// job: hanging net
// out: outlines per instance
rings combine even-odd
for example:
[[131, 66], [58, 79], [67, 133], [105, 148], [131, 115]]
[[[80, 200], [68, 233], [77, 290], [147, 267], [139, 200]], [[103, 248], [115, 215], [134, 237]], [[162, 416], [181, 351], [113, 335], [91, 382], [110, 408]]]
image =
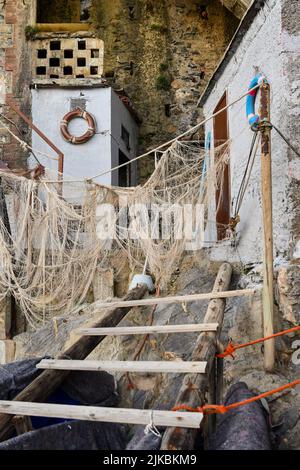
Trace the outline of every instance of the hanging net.
[[[113, 266], [112, 260], [122, 254], [128, 261], [132, 272], [142, 270], [146, 260], [149, 271], [162, 286], [167, 283], [176, 265], [191, 241], [191, 233], [196, 236], [200, 229], [190, 222], [201, 204], [204, 216], [201, 231], [207, 222], [208, 189], [220, 186], [224, 168], [228, 158], [228, 142], [208, 154], [200, 141], [176, 141], [165, 151], [156, 156], [156, 168], [147, 182], [141, 186], [126, 188], [105, 186], [89, 181], [75, 183], [65, 177], [62, 182], [54, 181], [56, 176], [47, 169], [44, 175], [35, 180], [15, 175], [11, 172], [1, 171], [2, 203], [4, 195], [8, 205], [11, 227], [5, 224], [5, 218], [0, 216], [0, 286], [1, 298], [12, 293], [31, 327], [36, 328], [57, 314], [70, 312], [85, 300], [92, 283], [96, 269]], [[184, 212], [182, 206], [188, 206]]]

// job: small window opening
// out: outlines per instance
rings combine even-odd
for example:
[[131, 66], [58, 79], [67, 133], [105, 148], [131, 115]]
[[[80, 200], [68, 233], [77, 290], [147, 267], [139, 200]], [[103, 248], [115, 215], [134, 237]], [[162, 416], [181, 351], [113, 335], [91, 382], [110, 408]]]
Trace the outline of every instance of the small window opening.
[[47, 58], [47, 50], [45, 49], [41, 49], [37, 51], [37, 57], [41, 59]]
[[37, 67], [36, 70], [36, 74], [39, 75], [46, 75], [46, 67], [40, 66], [41, 67]]
[[125, 144], [128, 151], [130, 151], [130, 135], [126, 128], [122, 125], [121, 128], [121, 137]]
[[74, 74], [73, 73], [73, 70], [71, 66], [65, 66], [63, 70], [65, 76], [70, 75]]
[[98, 67], [96, 66], [91, 66], [90, 69], [90, 74], [93, 75], [97, 75], [98, 73]]
[[203, 67], [200, 72], [200, 79], [204, 79], [205, 77], [205, 70]]
[[78, 58], [77, 61], [77, 66], [80, 67], [85, 67], [86, 65], [86, 59], [84, 58]]
[[78, 50], [86, 50], [86, 41], [85, 41], [81, 40], [83, 41], [78, 41]]
[[60, 65], [60, 59], [58, 58], [50, 58], [49, 63], [50, 67], [59, 67]]
[[80, 75], [76, 75], [76, 78], [80, 79], [85, 78], [83, 74], [78, 74]]
[[64, 50], [64, 58], [71, 59], [73, 58], [73, 50], [69, 49], [65, 49], [67, 50]]
[[55, 79], [59, 79], [59, 75], [55, 74], [50, 74], [50, 78]]
[[50, 50], [60, 50], [61, 48], [61, 42], [59, 41], [50, 41]]
[[134, 19], [135, 17], [135, 7], [133, 6], [129, 6], [128, 10], [129, 12], [129, 17], [130, 19]]
[[91, 49], [91, 58], [99, 58], [99, 49]]
[[171, 117], [171, 105], [169, 104], [165, 104], [165, 116], [167, 117]]
[[134, 73], [134, 64], [131, 60], [130, 65], [130, 75], [132, 76]]
[[[131, 170], [130, 166], [132, 165], [127, 164], [127, 165], [120, 168], [119, 167], [118, 174], [118, 185], [122, 187], [127, 187], [131, 186]], [[119, 151], [119, 165], [121, 165], [130, 161], [128, 157], [120, 150]]]

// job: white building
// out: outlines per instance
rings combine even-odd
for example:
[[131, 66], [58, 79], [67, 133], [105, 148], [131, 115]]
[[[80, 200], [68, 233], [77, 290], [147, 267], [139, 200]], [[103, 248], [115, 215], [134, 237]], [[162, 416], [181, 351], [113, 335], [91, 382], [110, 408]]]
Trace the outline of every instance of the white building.
[[[62, 86], [56, 87], [37, 87], [32, 90], [32, 115], [34, 124], [64, 153], [64, 174], [78, 180], [93, 176], [134, 158], [137, 154], [138, 134], [138, 125], [130, 110], [116, 93], [109, 87], [101, 85], [90, 87], [82, 85], [75, 88], [70, 88]], [[93, 116], [96, 125], [95, 134], [86, 143], [75, 145], [65, 140], [60, 129], [60, 124], [66, 114], [77, 107], [85, 110]], [[129, 186], [136, 184], [136, 166], [132, 164], [96, 179], [100, 184]], [[85, 133], [87, 129], [87, 122], [83, 119], [77, 118], [70, 121], [68, 128], [69, 133], [74, 136], [79, 136]], [[53, 154], [50, 148], [36, 133], [32, 133], [32, 146], [45, 154]], [[39, 155], [39, 159], [44, 166], [57, 172], [57, 162]]]
[[[300, 148], [297, 128], [299, 123], [299, 79], [300, 28], [297, 19], [300, 3], [296, 0], [254, 0], [244, 17], [233, 39], [200, 100], [206, 118], [244, 94], [257, 71], [265, 75], [271, 87], [271, 120], [288, 138], [295, 147]], [[210, 188], [211, 194], [208, 218], [209, 222], [205, 239], [211, 242], [211, 257], [216, 260], [241, 261], [245, 263], [253, 263], [262, 261], [262, 220], [261, 197], [260, 153], [259, 150], [239, 215], [241, 220], [237, 227], [237, 241], [235, 245], [217, 230], [217, 223], [228, 223], [233, 213], [238, 192], [245, 169], [253, 133], [247, 122], [245, 98], [206, 124], [206, 136], [211, 132], [213, 148], [219, 142], [229, 140], [229, 162], [224, 172], [224, 182], [221, 194], [216, 193], [216, 188]], [[299, 157], [286, 145], [273, 128], [272, 134], [273, 208], [274, 240], [274, 256], [277, 263], [300, 257], [300, 221], [299, 200], [300, 166]], [[220, 202], [218, 214], [215, 206]], [[258, 112], [259, 93], [256, 102]]]

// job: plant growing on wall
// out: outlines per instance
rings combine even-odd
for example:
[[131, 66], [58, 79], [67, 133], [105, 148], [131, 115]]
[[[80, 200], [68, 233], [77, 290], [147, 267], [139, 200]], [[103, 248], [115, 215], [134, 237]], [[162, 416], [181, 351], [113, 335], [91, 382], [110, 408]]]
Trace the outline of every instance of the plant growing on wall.
[[152, 24], [151, 24], [150, 28], [152, 31], [156, 31], [162, 34], [166, 33], [167, 31], [167, 27], [164, 26], [160, 24], [154, 24], [156, 23]]
[[39, 28], [36, 26], [27, 25], [25, 28], [25, 36], [27, 41], [30, 40], [34, 40], [36, 35], [39, 31]]
[[156, 86], [157, 90], [162, 90], [166, 91], [170, 90], [171, 84], [171, 79], [168, 75], [164, 74], [161, 74], [157, 77], [156, 82]]

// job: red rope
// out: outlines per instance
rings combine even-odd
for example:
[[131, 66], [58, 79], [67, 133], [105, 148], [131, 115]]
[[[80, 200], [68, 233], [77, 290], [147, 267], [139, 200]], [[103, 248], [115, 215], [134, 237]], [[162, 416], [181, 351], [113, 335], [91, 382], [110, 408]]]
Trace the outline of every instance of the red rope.
[[298, 326], [287, 330], [262, 338], [249, 342], [243, 344], [235, 345], [230, 340], [224, 352], [216, 355], [217, 358], [224, 358], [228, 356], [230, 356], [234, 359], [233, 353], [237, 350], [253, 345], [278, 337], [297, 331], [300, 331], [300, 326]]
[[198, 412], [204, 414], [223, 414], [233, 409], [258, 401], [262, 399], [290, 388], [293, 388], [300, 384], [300, 380], [296, 380], [296, 381], [289, 383], [272, 390], [239, 402], [228, 405], [227, 406], [223, 405], [205, 405], [201, 407], [193, 408], [186, 405], [179, 405], [174, 407], [171, 411], [178, 411], [182, 410], [192, 412]]

